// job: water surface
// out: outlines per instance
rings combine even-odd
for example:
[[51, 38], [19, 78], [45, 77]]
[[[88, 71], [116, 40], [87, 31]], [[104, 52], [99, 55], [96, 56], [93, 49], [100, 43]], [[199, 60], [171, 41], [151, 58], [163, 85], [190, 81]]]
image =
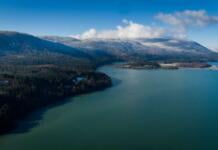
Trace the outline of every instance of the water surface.
[[10, 134], [0, 137], [0, 150], [69, 150], [142, 150], [146, 149], [151, 150], [214, 150], [218, 148], [218, 71], [198, 69], [164, 70], [136, 70], [120, 69], [107, 66], [99, 69], [112, 77], [114, 83], [113, 87], [103, 91], [72, 98], [65, 103], [59, 104], [52, 106], [48, 109], [41, 110], [29, 116], [26, 122], [31, 121], [32, 127], [26, 129], [23, 127], [25, 123], [21, 123], [20, 127]]

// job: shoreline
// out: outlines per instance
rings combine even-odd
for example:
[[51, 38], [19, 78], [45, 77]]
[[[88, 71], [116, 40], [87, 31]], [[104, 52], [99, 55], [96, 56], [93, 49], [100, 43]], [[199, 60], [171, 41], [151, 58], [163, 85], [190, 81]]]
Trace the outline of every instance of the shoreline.
[[[76, 92], [75, 91], [69, 94], [69, 93], [65, 95], [53, 97], [49, 98], [41, 99], [42, 104], [37, 104], [37, 106], [32, 106], [34, 107], [23, 114], [17, 116], [19, 117], [15, 119], [11, 119], [13, 120], [0, 125], [0, 135], [5, 135], [10, 133], [10, 131], [11, 131], [17, 127], [17, 122], [21, 120], [30, 114], [42, 108], [53, 104], [59, 102], [61, 102], [62, 99], [66, 99], [71, 97], [78, 96], [84, 94], [88, 94], [90, 93], [104, 90], [112, 86], [112, 81], [110, 77], [104, 73], [100, 73], [98, 69], [101, 67], [97, 67], [95, 71], [90, 74], [96, 75], [94, 74], [99, 74], [100, 76], [99, 75], [100, 78], [95, 80], [95, 84], [92, 86], [86, 86], [79, 90], [78, 88]], [[127, 63], [121, 64], [109, 64], [111, 65], [119, 68], [130, 69], [159, 69], [174, 70], [181, 69], [182, 67], [180, 68], [174, 65], [177, 63], [166, 64], [165, 66], [160, 66], [155, 63], [153, 63], [145, 64], [146, 67], [137, 66], [139, 64], [135, 63], [133, 64], [135, 65], [133, 68], [131, 65], [127, 67], [124, 65], [129, 65], [128, 61]], [[107, 82], [102, 83], [98, 83], [98, 79], [100, 82], [101, 78], [105, 78], [103, 79]], [[198, 69], [204, 68], [211, 69], [214, 65], [209, 66], [211, 67], [201, 67]], [[4, 84], [8, 84], [8, 81], [2, 81], [2, 83], [0, 81], [0, 84]], [[188, 65], [190, 67], [187, 67], [187, 62], [185, 67], [182, 68], [199, 68], [197, 67], [191, 67]], [[210, 63], [204, 63], [203, 66], [208, 66], [206, 65]], [[0, 116], [1, 114], [1, 106], [0, 108]], [[51, 101], [47, 100], [49, 99], [53, 99]], [[46, 100], [45, 101], [45, 102], [42, 101]], [[0, 120], [1, 122], [1, 117]], [[2, 127], [3, 125], [3, 129]]]
[[[4, 96], [1, 91], [0, 100], [1, 98], [0, 105], [0, 135], [4, 135], [8, 134], [17, 127], [17, 122], [21, 120], [27, 116], [31, 113], [49, 105], [59, 102], [64, 99], [84, 94], [86, 94], [103, 90], [112, 86], [112, 82], [111, 78], [107, 75], [103, 73], [97, 72], [89, 72], [77, 73], [73, 72], [71, 75], [68, 70], [64, 70], [59, 68], [55, 72], [54, 77], [56, 78], [52, 79], [50, 77], [46, 77], [49, 75], [43, 73], [44, 76], [38, 80], [38, 77], [34, 77], [32, 76], [26, 80], [20, 77], [23, 85], [26, 85], [27, 89], [23, 89], [18, 86], [22, 86], [17, 84], [18, 88], [13, 87], [12, 90], [7, 91], [9, 95], [5, 94]], [[0, 88], [10, 86], [10, 84], [14, 84], [19, 81], [5, 80], [4, 84], [0, 85]], [[61, 74], [60, 81], [55, 81], [59, 74]], [[12, 91], [18, 91], [18, 89], [21, 89], [21, 93], [12, 93]], [[33, 91], [29, 91], [31, 88], [31, 86], [35, 86]], [[43, 82], [40, 86], [36, 84]], [[69, 77], [69, 80], [64, 78]], [[51, 68], [49, 68], [49, 74]]]
[[171, 63], [153, 62], [149, 62], [143, 61], [141, 62], [128, 62], [121, 64], [115, 64], [114, 66], [119, 68], [128, 69], [138, 69], [136, 70], [146, 69], [150, 70], [157, 69], [172, 70], [176, 70], [184, 68], [188, 68], [205, 69], [205, 68], [209, 69], [214, 67], [215, 66], [205, 62], [177, 62]]

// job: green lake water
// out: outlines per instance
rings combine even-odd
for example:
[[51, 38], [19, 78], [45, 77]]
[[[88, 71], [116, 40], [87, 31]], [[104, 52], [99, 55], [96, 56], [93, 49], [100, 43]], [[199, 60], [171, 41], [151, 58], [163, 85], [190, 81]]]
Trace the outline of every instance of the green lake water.
[[218, 71], [199, 69], [161, 70], [136, 70], [120, 69], [106, 66], [99, 69], [109, 75], [113, 78], [114, 86], [106, 90], [85, 95], [75, 97], [58, 104], [43, 109], [28, 116], [28, 118], [21, 122], [19, 127], [14, 131], [8, 135], [0, 136], [0, 150], [146, 150], [218, 150]]

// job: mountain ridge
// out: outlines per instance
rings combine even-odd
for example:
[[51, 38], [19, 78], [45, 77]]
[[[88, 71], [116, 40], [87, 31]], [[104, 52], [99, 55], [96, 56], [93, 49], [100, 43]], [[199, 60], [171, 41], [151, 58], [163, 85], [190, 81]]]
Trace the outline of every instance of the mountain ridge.
[[85, 69], [90, 68], [94, 68], [95, 65], [92, 57], [88, 54], [82, 51], [77, 48], [73, 48], [63, 44], [41, 39], [41, 38], [28, 34], [18, 32], [4, 31], [0, 31], [0, 63], [3, 64], [10, 65], [8, 64], [17, 65], [29, 65], [52, 64], [73, 67], [82, 68], [84, 67]]
[[52, 36], [46, 36], [38, 37], [28, 34], [16, 32], [6, 31], [0, 31], [0, 63], [5, 64], [55, 64], [65, 66], [80, 66], [92, 66], [91, 68], [95, 68], [94, 66], [99, 66], [108, 63], [119, 61], [175, 61], [213, 61], [218, 60], [218, 53], [216, 53], [196, 42], [176, 39], [164, 38], [159, 38], [147, 39], [143, 38], [133, 39], [89, 39], [83, 40], [75, 39], [70, 37]]
[[148, 60], [146, 59], [156, 60], [169, 59], [180, 60], [184, 59], [184, 61], [188, 60], [192, 60], [192, 56], [194, 61], [204, 61], [218, 59], [218, 54], [214, 52], [202, 45], [196, 42], [192, 41], [178, 39], [168, 38], [155, 38], [147, 39], [143, 38], [129, 39], [90, 39], [80, 40], [69, 37], [51, 36], [44, 36], [43, 39], [59, 43], [65, 44], [65, 45], [77, 48], [82, 48], [88, 50], [92, 50], [97, 49], [108, 54], [112, 55], [121, 59], [143, 59]]

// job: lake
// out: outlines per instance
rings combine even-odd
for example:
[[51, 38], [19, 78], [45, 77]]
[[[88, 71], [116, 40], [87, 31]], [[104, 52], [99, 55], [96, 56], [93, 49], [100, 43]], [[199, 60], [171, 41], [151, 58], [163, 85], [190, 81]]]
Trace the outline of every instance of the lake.
[[218, 149], [218, 71], [202, 69], [159, 70], [133, 70], [114, 68], [110, 66], [106, 66], [99, 69], [109, 75], [113, 78], [114, 86], [103, 91], [93, 93], [75, 97], [41, 110], [30, 115], [24, 121], [20, 122], [20, 126], [11, 133], [0, 137], [0, 150], [74, 150], [146, 150], [213, 150]]

